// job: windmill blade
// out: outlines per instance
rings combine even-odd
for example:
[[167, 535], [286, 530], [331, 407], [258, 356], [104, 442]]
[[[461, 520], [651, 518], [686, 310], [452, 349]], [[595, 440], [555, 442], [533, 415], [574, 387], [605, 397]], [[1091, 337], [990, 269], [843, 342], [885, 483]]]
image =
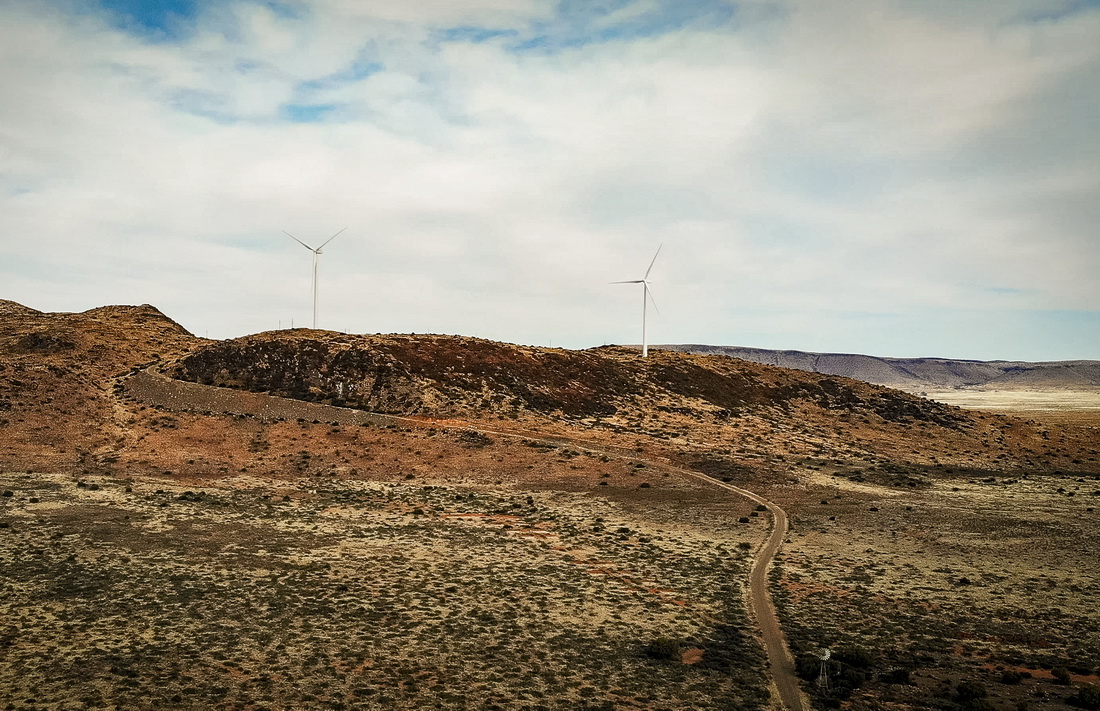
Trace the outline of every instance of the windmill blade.
[[618, 281], [610, 282], [610, 284], [617, 284], [638, 283], [644, 283], [644, 281], [642, 280], [629, 280], [627, 281]]
[[642, 282], [645, 286], [645, 291], [649, 299], [657, 313], [659, 316], [660, 312], [652, 295], [652, 292], [649, 287], [647, 282]]
[[659, 246], [645, 274], [644, 278], [647, 279], [652, 269], [653, 265], [663, 246], [663, 243], [659, 245]]
[[313, 248], [308, 245], [292, 235], [288, 232], [284, 231], [282, 232], [293, 239], [297, 242], [311, 251], [314, 251]]
[[337, 236], [347, 229], [347, 226], [336, 233], [317, 248], [319, 252], [324, 247], [333, 240]]

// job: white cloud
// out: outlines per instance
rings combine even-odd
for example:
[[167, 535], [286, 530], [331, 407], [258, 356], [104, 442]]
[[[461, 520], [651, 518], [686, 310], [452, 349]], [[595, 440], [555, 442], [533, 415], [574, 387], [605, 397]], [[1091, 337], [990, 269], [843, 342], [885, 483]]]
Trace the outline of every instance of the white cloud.
[[[1036, 326], [1038, 312], [1094, 309], [1100, 301], [1096, 138], [1100, 11], [1023, 21], [1035, 8], [992, 4], [963, 12], [884, 2], [742, 7], [729, 27], [683, 29], [552, 50], [514, 50], [535, 20], [554, 31], [549, 3], [345, 3], [313, 2], [290, 15], [252, 4], [230, 4], [195, 18], [194, 32], [174, 41], [154, 42], [113, 29], [97, 16], [67, 14], [27, 5], [0, 8], [0, 262], [4, 295], [40, 309], [78, 309], [115, 301], [152, 302], [197, 331], [225, 337], [308, 319], [308, 254], [279, 231], [316, 241], [350, 225], [322, 258], [322, 325], [357, 330], [472, 332], [504, 339], [574, 345], [637, 341], [637, 294], [605, 283], [641, 273], [658, 242], [667, 244], [653, 273], [662, 315], [652, 323], [656, 339], [888, 353], [887, 347], [971, 357], [1100, 357], [1096, 333], [1069, 343], [1073, 320], [1063, 328], [1066, 347]], [[442, 31], [458, 26], [513, 29], [519, 34], [481, 41], [440, 41]], [[287, 122], [287, 104], [335, 106], [326, 121]], [[989, 313], [989, 331], [959, 326], [960, 314]], [[635, 21], [653, 8], [639, 3], [602, 22]]]

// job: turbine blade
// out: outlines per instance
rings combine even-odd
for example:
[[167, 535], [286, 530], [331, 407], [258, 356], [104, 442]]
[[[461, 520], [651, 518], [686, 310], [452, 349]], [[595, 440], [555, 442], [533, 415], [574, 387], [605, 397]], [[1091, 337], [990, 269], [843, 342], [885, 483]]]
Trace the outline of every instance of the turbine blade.
[[336, 233], [322, 244], [318, 249], [319, 250], [333, 240], [337, 236], [347, 229], [347, 226]]
[[663, 246], [663, 243], [659, 245], [659, 246], [645, 274], [645, 278], [647, 279], [652, 269], [653, 265]]
[[282, 232], [293, 239], [297, 242], [311, 251], [314, 251], [313, 248], [308, 245], [292, 235], [288, 232], [284, 231]]
[[651, 291], [647, 283], [646, 282], [645, 289], [647, 295], [648, 295], [649, 299], [658, 315], [661, 315]]
[[644, 283], [643, 280], [629, 280], [625, 281], [618, 281], [610, 282], [610, 284], [616, 284], [639, 283]]

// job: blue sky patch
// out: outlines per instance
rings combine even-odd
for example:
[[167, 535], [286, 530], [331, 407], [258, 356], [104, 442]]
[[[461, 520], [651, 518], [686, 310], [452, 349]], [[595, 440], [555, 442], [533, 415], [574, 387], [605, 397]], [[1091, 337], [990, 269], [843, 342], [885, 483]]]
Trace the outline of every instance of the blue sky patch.
[[481, 43], [503, 37], [512, 37], [518, 33], [514, 30], [505, 30], [482, 27], [462, 26], [447, 29], [440, 33], [439, 40], [445, 42], [464, 42]]
[[108, 12], [114, 24], [121, 29], [136, 34], [165, 39], [177, 38], [187, 33], [198, 10], [198, 3], [194, 0], [98, 0], [101, 7]]
[[296, 90], [306, 92], [319, 90], [348, 83], [358, 82], [382, 71], [385, 67], [380, 62], [361, 57], [344, 69], [322, 77], [302, 82], [296, 86]]
[[607, 42], [658, 36], [693, 26], [712, 28], [730, 23], [735, 14], [735, 6], [723, 0], [660, 0], [655, 7], [631, 13], [631, 7], [637, 4], [634, 0], [613, 0], [609, 2], [593, 3], [586, 0], [561, 0], [555, 19], [534, 23], [530, 36], [512, 46], [514, 51], [553, 51]]
[[1061, 7], [1025, 15], [1023, 19], [1027, 22], [1035, 23], [1059, 21], [1069, 17], [1092, 11], [1100, 10], [1100, 0], [1078, 0], [1067, 3]]
[[280, 108], [280, 113], [282, 117], [296, 123], [312, 123], [324, 121], [329, 116], [336, 110], [337, 106], [330, 104], [286, 104]]

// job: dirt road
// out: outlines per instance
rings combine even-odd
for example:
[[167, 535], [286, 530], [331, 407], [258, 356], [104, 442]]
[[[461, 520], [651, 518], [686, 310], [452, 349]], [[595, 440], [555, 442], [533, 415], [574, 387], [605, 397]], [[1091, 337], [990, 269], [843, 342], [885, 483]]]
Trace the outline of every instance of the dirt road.
[[766, 508], [771, 515], [772, 529], [768, 538], [755, 554], [748, 587], [748, 600], [758, 625], [769, 662], [773, 708], [791, 711], [806, 711], [809, 707], [799, 687], [792, 659], [768, 590], [768, 571], [785, 537], [788, 527], [787, 515], [778, 505], [752, 492], [696, 472], [678, 467], [669, 461], [557, 434], [546, 436], [531, 432], [513, 432], [482, 427], [456, 420], [442, 421], [387, 415], [325, 405], [174, 380], [155, 373], [141, 372], [126, 379], [126, 390], [137, 399], [171, 410], [210, 412], [267, 417], [302, 418], [351, 424], [363, 422], [399, 422], [410, 425], [475, 431], [488, 435], [538, 441], [558, 445], [567, 444], [573, 448], [614, 457], [639, 461], [734, 492]]
[[749, 594], [752, 609], [761, 632], [761, 636], [767, 653], [773, 688], [773, 702], [777, 698], [783, 708], [792, 711], [803, 711], [809, 708], [800, 689], [790, 652], [780, 626], [774, 605], [768, 592], [768, 571], [782, 544], [788, 528], [787, 514], [777, 505], [747, 490], [689, 471], [681, 470], [685, 474], [706, 480], [715, 485], [735, 492], [766, 507], [772, 516], [773, 526], [768, 539], [756, 554], [750, 575]]

